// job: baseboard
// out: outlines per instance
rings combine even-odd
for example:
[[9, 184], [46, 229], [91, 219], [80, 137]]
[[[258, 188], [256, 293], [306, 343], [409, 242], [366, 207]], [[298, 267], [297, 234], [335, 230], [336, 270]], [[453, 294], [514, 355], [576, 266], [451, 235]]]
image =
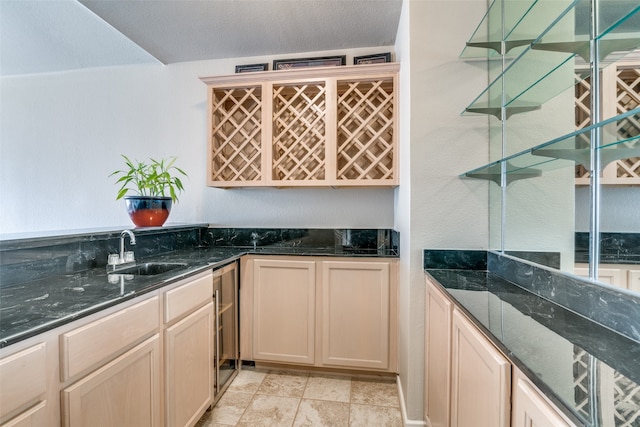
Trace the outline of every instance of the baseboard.
[[403, 426], [408, 427], [419, 426], [423, 427], [428, 425], [424, 420], [410, 420], [407, 418], [407, 414], [404, 396], [403, 391], [401, 384], [400, 377], [398, 374], [396, 382], [398, 390], [398, 394], [400, 402], [401, 414], [402, 414]]

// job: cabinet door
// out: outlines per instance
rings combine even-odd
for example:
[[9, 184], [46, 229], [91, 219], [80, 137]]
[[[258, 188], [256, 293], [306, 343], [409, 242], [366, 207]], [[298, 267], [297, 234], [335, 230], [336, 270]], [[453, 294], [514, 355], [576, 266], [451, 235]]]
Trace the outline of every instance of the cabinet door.
[[452, 361], [452, 384], [451, 425], [455, 427], [504, 427], [509, 426], [510, 398], [510, 364], [477, 329], [468, 319], [454, 308], [452, 328], [452, 346], [453, 350]]
[[209, 121], [208, 182], [209, 186], [231, 187], [264, 185], [262, 133], [263, 115], [262, 84], [255, 83], [251, 85], [235, 87], [208, 88], [209, 104]]
[[[598, 281], [604, 283], [614, 286], [623, 288], [627, 288], [627, 279], [625, 270], [620, 269], [616, 268], [604, 268], [600, 267], [598, 270]], [[583, 266], [583, 264], [578, 264], [574, 269], [574, 274], [579, 275], [577, 276], [588, 278], [589, 276], [589, 271], [588, 266]]]
[[322, 365], [381, 369], [385, 370], [389, 368], [390, 310], [390, 279], [388, 262], [322, 261]]
[[544, 427], [548, 426], [559, 427], [569, 427], [573, 425], [564, 419], [554, 407], [549, 404], [529, 381], [523, 378], [519, 372], [514, 373], [513, 402], [513, 414], [512, 427]]
[[0, 362], [0, 419], [4, 419], [18, 412], [22, 412], [25, 408], [44, 400], [47, 388], [46, 343], [40, 343], [3, 358]]
[[157, 427], [160, 423], [160, 364], [159, 336], [155, 335], [62, 391], [63, 408], [64, 412], [63, 421], [64, 425], [70, 427]]
[[397, 99], [398, 93], [397, 78], [392, 75], [380, 76], [359, 79], [339, 80], [337, 84], [338, 99], [336, 108], [337, 112], [335, 181], [339, 185], [375, 186], [398, 185], [398, 165], [396, 125], [397, 121]]
[[425, 418], [429, 419], [432, 427], [449, 427], [451, 370], [451, 341], [452, 303], [438, 288], [427, 279], [426, 284], [425, 322], [425, 375], [424, 402]]
[[315, 261], [279, 260], [257, 259], [253, 263], [253, 299], [253, 356], [255, 360], [297, 363], [304, 364], [314, 364], [315, 318]]
[[628, 282], [627, 280], [628, 289], [632, 291], [639, 292], [640, 292], [640, 270], [628, 270]]
[[328, 129], [328, 123], [332, 123], [335, 130], [335, 120], [328, 117], [329, 110], [328, 105], [336, 94], [332, 85], [328, 85], [324, 78], [315, 82], [293, 83], [273, 83], [272, 88], [272, 114], [273, 118], [271, 132], [271, 159], [272, 169], [270, 178], [274, 186], [309, 185], [329, 185], [328, 158], [328, 146], [327, 135], [333, 132]]
[[193, 426], [213, 400], [213, 301], [191, 314], [174, 325], [166, 329], [165, 334], [166, 376], [165, 380], [166, 400], [165, 406], [166, 414], [166, 425], [172, 427]]

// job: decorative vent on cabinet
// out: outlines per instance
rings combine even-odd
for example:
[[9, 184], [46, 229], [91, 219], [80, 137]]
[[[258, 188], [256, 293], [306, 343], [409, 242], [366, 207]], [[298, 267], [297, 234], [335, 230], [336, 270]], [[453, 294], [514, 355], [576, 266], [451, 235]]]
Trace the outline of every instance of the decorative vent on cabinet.
[[394, 137], [393, 133], [394, 125], [394, 93], [393, 80], [389, 79], [369, 81], [338, 81], [337, 163], [337, 180], [378, 180], [393, 179], [394, 165]]

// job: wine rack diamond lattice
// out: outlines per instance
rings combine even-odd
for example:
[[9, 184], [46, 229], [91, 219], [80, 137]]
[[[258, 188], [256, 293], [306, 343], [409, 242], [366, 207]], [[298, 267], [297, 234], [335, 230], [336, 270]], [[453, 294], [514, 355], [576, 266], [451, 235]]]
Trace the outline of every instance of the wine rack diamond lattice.
[[394, 115], [393, 82], [390, 78], [385, 80], [344, 82], [339, 83], [337, 138], [337, 179], [360, 180], [378, 180], [393, 179], [394, 163], [394, 138], [393, 131]]
[[288, 86], [273, 86], [273, 179], [281, 181], [325, 180], [326, 160], [325, 151], [325, 109], [326, 102], [325, 97], [326, 89], [323, 83]]
[[214, 89], [212, 96], [212, 132], [211, 149], [212, 153], [211, 162], [211, 181], [236, 182], [255, 181], [261, 179], [261, 87], [247, 87], [245, 88]]
[[[615, 97], [609, 104], [611, 111], [603, 111], [603, 119], [624, 113], [640, 107], [640, 66], [635, 66], [619, 66], [615, 68], [613, 73], [603, 73], [602, 79], [616, 79], [610, 87], [615, 87], [615, 93], [604, 93], [603, 96]], [[603, 170], [601, 184], [627, 184], [636, 185], [640, 184], [640, 157], [632, 157], [615, 161]], [[591, 83], [589, 78], [579, 81], [575, 88], [575, 108], [576, 130], [583, 129], [591, 124], [590, 101]], [[621, 139], [627, 139], [637, 137], [640, 133], [640, 118], [636, 116], [632, 116], [618, 122], [617, 136]], [[576, 184], [589, 185], [589, 171], [579, 164], [576, 168]], [[636, 147], [638, 143], [637, 138], [632, 142], [628, 143], [629, 148]], [[585, 134], [585, 143], [588, 147], [588, 141]]]
[[396, 128], [398, 119], [398, 74], [400, 66], [396, 62], [336, 67], [308, 67], [286, 70], [205, 77], [201, 78], [209, 90], [208, 108], [211, 125], [209, 129], [208, 172], [208, 185], [214, 187], [390, 187], [398, 185], [398, 145]]

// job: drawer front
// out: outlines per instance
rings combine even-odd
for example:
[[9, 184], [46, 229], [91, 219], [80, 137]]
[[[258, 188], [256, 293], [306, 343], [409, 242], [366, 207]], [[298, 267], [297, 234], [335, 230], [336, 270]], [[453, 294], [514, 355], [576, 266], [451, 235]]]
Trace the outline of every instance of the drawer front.
[[159, 300], [156, 296], [103, 318], [76, 329], [61, 336], [61, 359], [63, 380], [66, 380], [99, 363], [107, 360], [138, 341], [154, 332], [159, 327]]
[[2, 425], [2, 427], [37, 427], [46, 425], [47, 413], [46, 402], [43, 401]]
[[5, 416], [30, 403], [40, 401], [39, 397], [46, 393], [46, 348], [44, 343], [41, 343], [6, 357], [0, 361], [0, 418], [4, 418]]
[[168, 323], [192, 311], [202, 304], [212, 300], [213, 292], [213, 285], [212, 274], [208, 274], [184, 285], [180, 286], [165, 293], [164, 322]]

